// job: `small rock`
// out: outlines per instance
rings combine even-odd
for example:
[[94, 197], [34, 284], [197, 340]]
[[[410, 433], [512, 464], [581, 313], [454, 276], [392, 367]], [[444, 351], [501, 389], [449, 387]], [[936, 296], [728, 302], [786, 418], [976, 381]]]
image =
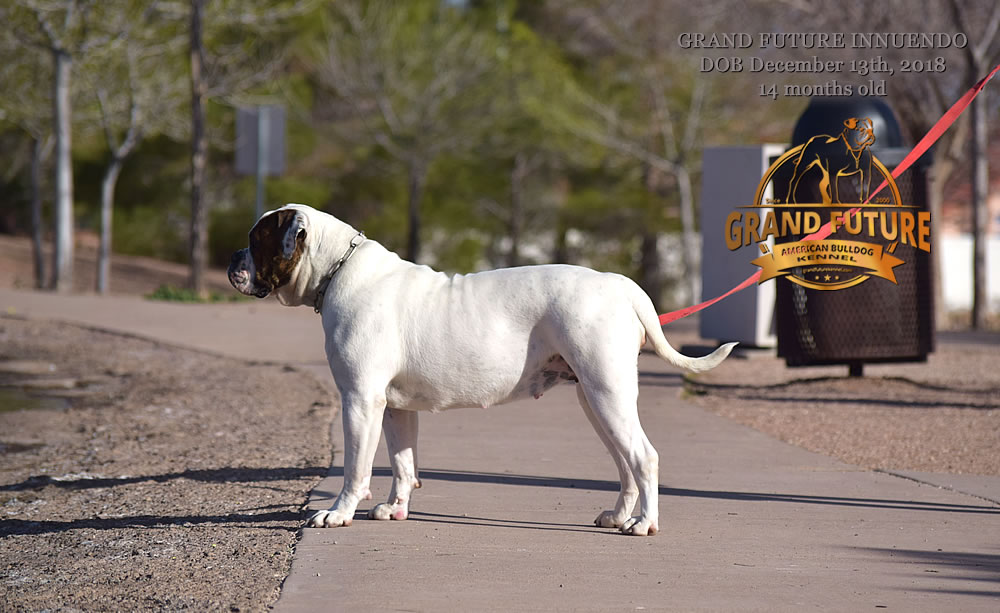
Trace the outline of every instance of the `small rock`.
[[52, 363], [38, 361], [24, 360], [2, 360], [0, 363], [0, 373], [37, 376], [50, 374], [56, 371], [56, 366]]

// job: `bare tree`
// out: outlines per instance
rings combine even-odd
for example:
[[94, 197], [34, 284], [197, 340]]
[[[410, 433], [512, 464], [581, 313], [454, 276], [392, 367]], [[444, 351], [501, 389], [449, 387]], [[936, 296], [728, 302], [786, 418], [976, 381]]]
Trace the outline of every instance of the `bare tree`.
[[35, 133], [31, 137], [31, 156], [30, 173], [31, 195], [31, 225], [33, 268], [36, 288], [41, 289], [45, 288], [45, 267], [43, 247], [43, 227], [42, 182], [43, 166], [52, 153], [54, 141], [50, 134], [43, 137]]
[[530, 100], [540, 99], [555, 105], [560, 97], [550, 92], [558, 88], [562, 74], [558, 56], [537, 33], [513, 19], [514, 5], [497, 2], [495, 28], [498, 35], [496, 55], [499, 60], [495, 77], [496, 92], [489, 117], [490, 130], [481, 141], [475, 155], [495, 165], [508, 165], [506, 193], [492, 198], [483, 192], [477, 199], [478, 209], [501, 222], [507, 245], [503, 253], [492, 247], [490, 256], [497, 264], [512, 267], [526, 264], [524, 246], [535, 228], [543, 228], [546, 233], [556, 220], [558, 207], [552, 196], [552, 181], [566, 163], [593, 164], [594, 160], [585, 158], [598, 147], [581, 148], [579, 140], [549, 126], [531, 111]]
[[101, 184], [101, 232], [98, 252], [96, 290], [103, 295], [109, 291], [114, 199], [115, 188], [124, 163], [145, 137], [162, 132], [178, 135], [185, 131], [178, 117], [179, 103], [187, 93], [177, 71], [172, 69], [181, 55], [178, 38], [162, 35], [154, 25], [156, 14], [150, 9], [138, 14], [123, 14], [122, 26], [124, 34], [116, 42], [100, 52], [85, 74], [97, 103], [99, 123], [109, 152], [109, 158]]
[[59, 291], [70, 291], [73, 286], [74, 229], [73, 210], [73, 185], [71, 152], [72, 88], [71, 81], [75, 58], [84, 57], [92, 48], [108, 43], [109, 37], [98, 28], [91, 27], [100, 19], [100, 6], [94, 0], [67, 0], [55, 3], [38, 0], [26, 0], [8, 8], [0, 9], [0, 17], [7, 23], [18, 23], [31, 26], [17, 32], [24, 44], [43, 50], [50, 55], [52, 66], [52, 108], [55, 157], [55, 189], [54, 210], [55, 232], [52, 286]]
[[96, 291], [104, 295], [109, 291], [114, 199], [115, 187], [125, 161], [145, 136], [167, 131], [175, 135], [181, 133], [175, 111], [186, 92], [179, 84], [180, 76], [175, 68], [181, 58], [181, 39], [162, 27], [159, 10], [160, 3], [154, 0], [105, 2], [105, 13], [98, 27], [108, 35], [108, 43], [95, 49], [78, 64], [78, 71], [94, 112], [83, 116], [85, 126], [98, 126], [109, 151], [109, 157], [101, 183], [101, 229], [97, 261]]
[[[563, 29], [571, 33], [567, 46], [616, 74], [593, 79], [596, 83], [609, 84], [633, 94], [613, 96], [598, 90], [583, 88], [572, 90], [581, 113], [562, 117], [564, 127], [586, 140], [597, 143], [641, 163], [643, 187], [654, 194], [668, 189], [676, 194], [681, 222], [683, 277], [688, 300], [697, 299], [699, 291], [697, 227], [692, 174], [704, 129], [702, 115], [708, 100], [708, 81], [698, 78], [694, 68], [674, 53], [674, 21], [687, 23], [661, 2], [636, 2], [600, 3], [553, 2], [554, 14], [564, 22]], [[640, 281], [650, 294], [657, 294], [662, 284], [657, 243], [661, 231], [653, 225], [643, 224], [640, 253]], [[703, 3], [697, 10], [702, 25], [715, 21], [713, 3]], [[670, 9], [688, 10], [678, 4], [672, 4]]]
[[110, 159], [101, 182], [101, 230], [97, 262], [97, 274], [96, 289], [98, 293], [105, 294], [109, 291], [111, 242], [112, 234], [112, 217], [115, 187], [125, 159], [135, 148], [141, 139], [140, 110], [134, 98], [130, 102], [128, 125], [123, 138], [120, 139], [111, 126], [106, 91], [99, 89], [97, 92], [106, 139], [110, 152]]
[[541, 151], [530, 152], [522, 150], [515, 153], [509, 177], [509, 211], [507, 217], [507, 232], [510, 239], [510, 246], [506, 260], [506, 265], [512, 267], [522, 265], [522, 260], [520, 251], [526, 213], [524, 200], [525, 194], [525, 189], [524, 185], [529, 175], [545, 163], [545, 156]]
[[[43, 168], [53, 149], [51, 125], [52, 117], [51, 110], [45, 110], [49, 106], [46, 85], [51, 82], [50, 63], [42, 54], [26, 49], [13, 34], [13, 29], [8, 29], [4, 35], [0, 35], [0, 82], [5, 84], [0, 91], [0, 120], [13, 124], [23, 131], [30, 139], [29, 177], [31, 196], [31, 230], [33, 267], [35, 286], [40, 289], [45, 287], [45, 266], [43, 248], [43, 215], [42, 206]], [[19, 172], [20, 168], [8, 168], [8, 171]]]
[[[973, 257], [973, 297], [971, 315], [971, 326], [976, 329], [985, 328], [989, 305], [987, 290], [987, 232], [989, 224], [988, 195], [989, 189], [987, 103], [988, 92], [984, 89], [970, 107], [972, 136], [970, 144], [972, 197], [970, 204], [972, 213]], [[983, 24], [981, 31], [970, 36], [970, 41], [964, 50], [966, 86], [971, 86], [986, 74], [1000, 58], [1000, 4], [993, 2], [985, 14], [981, 7], [973, 7], [955, 0], [950, 0], [951, 15], [957, 29], [962, 32], [973, 32], [973, 20]]]
[[190, 9], [190, 40], [191, 128], [191, 180], [190, 193], [191, 205], [189, 258], [190, 264], [190, 287], [199, 295], [204, 293], [204, 272], [207, 256], [207, 211], [202, 195], [207, 158], [208, 143], [205, 128], [205, 119], [204, 102], [207, 86], [203, 73], [205, 62], [203, 31], [202, 25], [203, 21], [204, 0], [191, 0]]
[[321, 83], [334, 94], [352, 120], [356, 130], [344, 130], [356, 142], [376, 144], [405, 169], [407, 180], [408, 235], [406, 257], [413, 262], [420, 258], [421, 204], [429, 170], [435, 159], [443, 153], [459, 154], [471, 150], [483, 128], [482, 120], [492, 101], [487, 77], [496, 65], [490, 33], [474, 27], [454, 8], [427, 1], [401, 4], [385, 0], [337, 2], [325, 46], [319, 51]]
[[[256, 37], [280, 31], [290, 19], [313, 11], [317, 3], [313, 0], [254, 1], [224, 0], [206, 4], [204, 0], [191, 0], [186, 15], [172, 7], [162, 7], [165, 14], [176, 17], [183, 15], [187, 18], [190, 65], [191, 153], [191, 175], [190, 196], [191, 206], [189, 256], [190, 271], [189, 286], [200, 295], [205, 293], [204, 271], [207, 265], [208, 225], [208, 207], [204, 199], [209, 141], [204, 105], [210, 100], [231, 101], [271, 80], [284, 59], [280, 49], [269, 49], [271, 57], [265, 59], [254, 55], [253, 43], [248, 45], [247, 33]], [[239, 32], [232, 41], [226, 41], [225, 33]], [[209, 45], [215, 49], [214, 54], [207, 51]]]

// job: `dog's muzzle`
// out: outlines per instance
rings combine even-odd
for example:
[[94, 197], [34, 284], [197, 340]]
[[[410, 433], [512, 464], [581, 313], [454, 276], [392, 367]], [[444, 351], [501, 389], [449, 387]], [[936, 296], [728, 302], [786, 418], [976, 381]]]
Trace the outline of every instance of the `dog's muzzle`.
[[251, 270], [252, 266], [252, 260], [249, 254], [249, 249], [245, 248], [234, 252], [228, 270], [228, 277], [230, 282], [235, 289], [245, 295], [250, 295], [259, 298], [264, 298], [270, 293], [270, 289], [265, 287], [260, 287], [255, 284]]

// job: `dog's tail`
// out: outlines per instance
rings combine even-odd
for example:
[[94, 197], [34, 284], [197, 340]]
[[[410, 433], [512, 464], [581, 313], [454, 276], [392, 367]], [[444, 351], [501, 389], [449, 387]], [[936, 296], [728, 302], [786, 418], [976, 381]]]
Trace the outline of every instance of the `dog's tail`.
[[655, 308], [647, 294], [636, 285], [632, 284], [634, 288], [632, 295], [633, 306], [637, 317], [645, 331], [646, 340], [660, 358], [676, 366], [694, 372], [702, 372], [714, 368], [724, 360], [738, 343], [732, 342], [724, 344], [708, 355], [696, 358], [685, 356], [673, 348], [664, 335], [657, 316]]

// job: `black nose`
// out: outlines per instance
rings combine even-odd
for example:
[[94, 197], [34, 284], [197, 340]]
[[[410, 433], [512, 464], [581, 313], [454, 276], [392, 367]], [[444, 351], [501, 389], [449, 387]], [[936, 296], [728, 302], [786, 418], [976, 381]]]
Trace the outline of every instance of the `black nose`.
[[244, 258], [244, 254], [246, 251], [246, 249], [242, 249], [237, 251], [233, 253], [229, 266], [229, 270], [233, 271]]

